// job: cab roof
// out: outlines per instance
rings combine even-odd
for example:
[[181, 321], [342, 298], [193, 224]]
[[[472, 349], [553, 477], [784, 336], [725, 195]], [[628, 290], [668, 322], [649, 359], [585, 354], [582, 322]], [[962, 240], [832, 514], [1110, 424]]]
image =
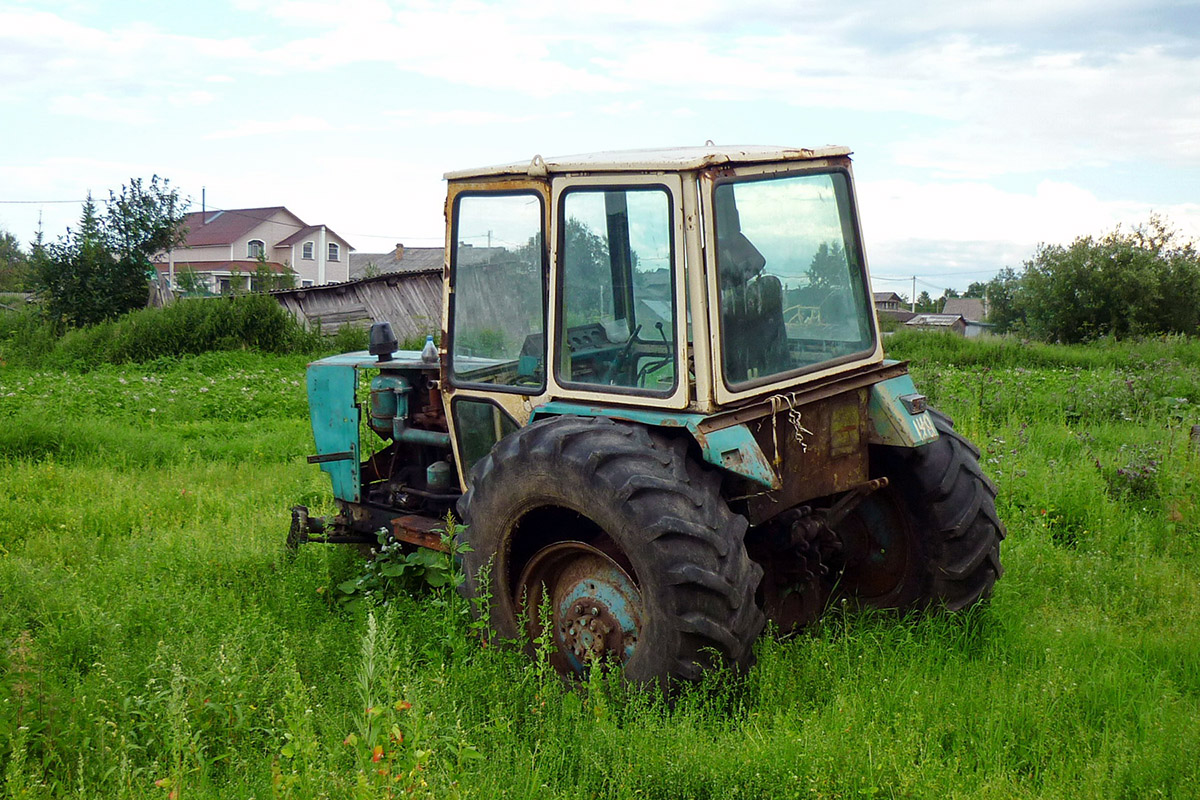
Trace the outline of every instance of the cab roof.
[[846, 156], [852, 152], [848, 147], [828, 145], [816, 149], [757, 145], [720, 147], [707, 145], [700, 147], [689, 147], [599, 152], [595, 153], [543, 158], [538, 154], [529, 160], [506, 164], [447, 172], [443, 177], [448, 180], [468, 179], [497, 176], [528, 175], [532, 177], [542, 177], [550, 174], [576, 172], [628, 172], [687, 171], [716, 166], [751, 164], [767, 162], [800, 161]]

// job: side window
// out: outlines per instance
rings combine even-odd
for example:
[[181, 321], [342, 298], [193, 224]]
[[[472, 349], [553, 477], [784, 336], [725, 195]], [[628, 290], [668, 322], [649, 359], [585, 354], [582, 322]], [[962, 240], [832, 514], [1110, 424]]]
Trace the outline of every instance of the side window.
[[506, 386], [534, 394], [545, 385], [545, 360], [543, 266], [543, 211], [540, 196], [530, 193], [513, 194], [461, 195], [457, 198], [454, 225], [456, 243], [452, 255], [453, 286], [452, 303], [452, 373], [456, 382]]
[[843, 172], [832, 172], [764, 177], [723, 183], [714, 189], [717, 279], [720, 306], [724, 380], [732, 388], [770, 380], [775, 376], [869, 353], [874, 345], [871, 307], [860, 259], [847, 178]]
[[676, 319], [670, 194], [663, 188], [577, 189], [563, 192], [559, 249], [562, 304], [562, 334], [556, 362], [561, 383], [603, 385], [644, 393], [669, 394], [676, 386]]
[[261, 240], [249, 240], [247, 248], [247, 258], [258, 258], [264, 254], [265, 243]]
[[494, 404], [488, 401], [463, 398], [456, 398], [453, 404], [453, 409], [459, 446], [463, 459], [463, 474], [468, 474], [475, 463], [484, 457], [499, 440], [518, 430], [518, 425], [511, 417]]
[[302, 252], [302, 259], [311, 260], [314, 258], [314, 243], [310, 241], [303, 243]]
[[328, 245], [328, 250], [327, 261], [338, 261], [340, 256], [340, 246], [336, 243], [330, 242]]

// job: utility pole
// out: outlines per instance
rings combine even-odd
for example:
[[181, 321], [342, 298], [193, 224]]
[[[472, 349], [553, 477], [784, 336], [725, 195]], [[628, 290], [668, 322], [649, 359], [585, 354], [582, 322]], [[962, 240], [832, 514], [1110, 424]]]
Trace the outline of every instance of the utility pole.
[[911, 305], [911, 311], [915, 314], [915, 307], [916, 293], [915, 289], [916, 285], [916, 277], [915, 274], [912, 278], [912, 284]]

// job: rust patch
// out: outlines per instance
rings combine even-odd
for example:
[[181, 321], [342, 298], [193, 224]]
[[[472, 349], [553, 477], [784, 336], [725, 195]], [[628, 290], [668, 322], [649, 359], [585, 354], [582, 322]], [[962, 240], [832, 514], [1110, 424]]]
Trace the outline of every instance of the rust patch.
[[758, 525], [801, 503], [852, 489], [868, 480], [869, 464], [867, 445], [867, 391], [853, 390], [831, 398], [789, 408], [785, 405], [776, 413], [749, 423], [749, 427], [766, 457], [775, 464], [783, 488], [749, 497], [747, 508], [750, 524]]
[[399, 541], [443, 552], [448, 552], [447, 548], [442, 542], [442, 520], [416, 515], [406, 515], [391, 520], [393, 527], [393, 537]]

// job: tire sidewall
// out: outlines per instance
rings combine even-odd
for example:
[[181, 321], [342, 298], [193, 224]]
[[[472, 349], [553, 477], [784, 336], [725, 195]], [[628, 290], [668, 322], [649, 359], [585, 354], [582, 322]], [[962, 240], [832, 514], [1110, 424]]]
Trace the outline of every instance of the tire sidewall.
[[[651, 557], [647, 533], [636, 526], [625, 504], [615, 499], [620, 487], [610, 486], [583, 463], [564, 455], [560, 458], [539, 460], [526, 457], [499, 459], [477, 471], [478, 479], [472, 487], [470, 496], [459, 511], [468, 524], [464, 540], [472, 547], [463, 559], [471, 591], [479, 597], [478, 575], [491, 562], [489, 580], [489, 618], [492, 630], [501, 640], [516, 640], [525, 650], [533, 650], [521, 628], [509, 582], [517, 577], [510, 562], [513, 531], [521, 519], [533, 511], [548, 505], [571, 510], [601, 529], [626, 558], [642, 600], [641, 642], [653, 642], [653, 646], [639, 646], [623, 667], [626, 676], [633, 681], [653, 680], [671, 669], [671, 659], [666, 656], [679, 650], [678, 632], [663, 624], [674, 609], [664, 607], [669, 595]], [[565, 530], [562, 540], [579, 539]], [[554, 419], [534, 424], [553, 424]]]

